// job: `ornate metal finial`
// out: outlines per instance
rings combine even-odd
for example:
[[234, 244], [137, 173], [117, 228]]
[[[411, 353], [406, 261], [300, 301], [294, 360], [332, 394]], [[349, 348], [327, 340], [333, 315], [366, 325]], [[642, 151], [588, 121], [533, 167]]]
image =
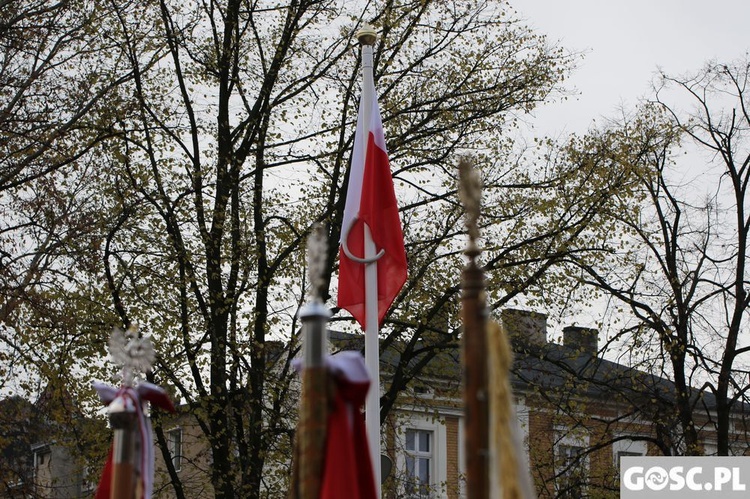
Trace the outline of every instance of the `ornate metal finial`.
[[308, 274], [311, 285], [311, 289], [310, 293], [314, 302], [322, 302], [323, 288], [325, 284], [324, 273], [326, 261], [328, 246], [327, 238], [325, 228], [320, 224], [316, 224], [307, 240], [307, 254]]
[[476, 242], [479, 237], [479, 230], [478, 221], [480, 213], [482, 184], [480, 176], [478, 172], [474, 167], [473, 162], [468, 158], [462, 158], [459, 163], [459, 198], [464, 207], [466, 214], [465, 225], [468, 231], [469, 241], [466, 253], [471, 256], [479, 253], [479, 249]]
[[373, 45], [377, 39], [377, 33], [373, 27], [368, 23], [364, 23], [362, 27], [356, 32], [356, 36], [359, 41], [361, 45]]
[[109, 349], [111, 358], [115, 364], [122, 366], [123, 386], [133, 386], [135, 374], [149, 372], [155, 360], [155, 353], [151, 342], [148, 337], [139, 337], [138, 329], [138, 325], [130, 325], [125, 332], [117, 327], [113, 329], [109, 342]]

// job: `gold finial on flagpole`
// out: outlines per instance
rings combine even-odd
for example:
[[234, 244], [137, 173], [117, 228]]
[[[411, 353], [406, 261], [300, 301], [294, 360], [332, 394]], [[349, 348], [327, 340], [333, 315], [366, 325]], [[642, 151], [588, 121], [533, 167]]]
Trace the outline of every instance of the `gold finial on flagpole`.
[[365, 23], [360, 30], [356, 31], [356, 36], [359, 41], [361, 45], [366, 45], [373, 46], [377, 38], [377, 33], [373, 27], [369, 23]]

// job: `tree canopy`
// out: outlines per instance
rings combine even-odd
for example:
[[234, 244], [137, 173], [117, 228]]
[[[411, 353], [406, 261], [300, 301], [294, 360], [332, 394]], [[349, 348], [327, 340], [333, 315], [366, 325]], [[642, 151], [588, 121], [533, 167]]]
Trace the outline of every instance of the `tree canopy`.
[[[460, 333], [457, 313], [464, 232], [456, 185], [458, 156], [471, 154], [483, 171], [484, 201], [482, 236], [490, 306], [496, 310], [518, 297], [566, 300], [574, 283], [594, 283], [611, 294], [620, 290], [593, 277], [619, 254], [616, 244], [635, 245], [638, 225], [630, 224], [622, 241], [610, 237], [644, 210], [631, 208], [650, 199], [643, 180], [655, 181], [654, 163], [685, 130], [700, 138], [699, 129], [652, 111], [634, 125], [588, 137], [529, 163], [515, 156], [513, 139], [518, 121], [557, 92], [574, 59], [519, 22], [506, 4], [487, 2], [388, 1], [381, 4], [315, 0], [273, 1], [73, 0], [58, 2], [39, 0], [3, 10], [1, 41], [7, 48], [1, 72], [0, 161], [2, 330], [1, 369], [28, 373], [23, 380], [63, 380], [82, 406], [93, 407], [89, 379], [114, 376], [103, 351], [111, 327], [136, 323], [153, 338], [159, 355], [151, 380], [174, 387], [207, 442], [212, 464], [204, 472], [217, 497], [276, 497], [287, 475], [274, 464], [287, 458], [295, 410], [290, 362], [297, 353], [299, 324], [296, 315], [307, 287], [303, 244], [315, 223], [323, 223], [331, 242], [339, 239], [360, 82], [360, 58], [354, 34], [366, 21], [376, 26], [375, 80], [407, 245], [409, 279], [384, 323], [382, 345], [399, 349], [401, 361], [384, 387], [380, 414], [383, 421], [404, 389], [440, 351], [456, 346]], [[155, 427], [176, 496], [186, 497], [185, 486], [168, 459], [165, 429], [156, 415]], [[336, 295], [337, 248], [331, 245], [326, 264], [328, 299]], [[731, 131], [722, 129], [705, 141], [734, 154]], [[354, 332], [353, 320], [333, 307], [335, 328]], [[618, 268], [628, 273], [630, 261], [618, 261]], [[720, 378], [728, 374], [713, 363]]]
[[[522, 25], [505, 7], [490, 3], [388, 2], [382, 5], [323, 1], [266, 2], [74, 1], [53, 3], [41, 1], [7, 13], [7, 24], [27, 22], [41, 27], [37, 30], [4, 30], [4, 43], [18, 49], [17, 64], [2, 74], [17, 86], [4, 85], [3, 206], [7, 206], [4, 229], [3, 302], [5, 324], [3, 355], [29, 371], [29, 379], [86, 373], [67, 383], [86, 401], [86, 377], [110, 377], [103, 348], [111, 326], [137, 323], [154, 338], [159, 355], [153, 380], [175, 386], [208, 441], [213, 462], [210, 478], [217, 496], [254, 497], [277, 486], [264, 477], [264, 462], [287, 444], [290, 432], [289, 361], [297, 352], [297, 313], [306, 285], [302, 245], [314, 222], [324, 222], [332, 242], [338, 240], [359, 89], [359, 57], [353, 34], [366, 20], [379, 30], [375, 64], [376, 84], [406, 235], [411, 277], [384, 326], [384, 344], [402, 344], [404, 357], [382, 399], [384, 419], [398, 394], [436, 351], [457, 342], [456, 315], [462, 229], [455, 185], [457, 156], [472, 152], [484, 163], [488, 202], [496, 212], [487, 218], [487, 237], [496, 249], [487, 267], [502, 286], [496, 304], [529, 287], [555, 259], [583, 216], [575, 213], [545, 234], [529, 236], [517, 220], [541, 224], [554, 218], [548, 200], [520, 194], [538, 180], [506, 162], [511, 147], [506, 133], [520, 117], [550, 96], [573, 61]], [[14, 35], [39, 43], [35, 53], [14, 41]], [[525, 255], [534, 270], [519, 270], [513, 255]], [[336, 248], [330, 249], [327, 274], [336, 276]], [[268, 354], [277, 340], [286, 345], [281, 360]], [[26, 119], [29, 132], [19, 135], [10, 120]], [[351, 320], [340, 313], [334, 326], [351, 329]], [[184, 496], [178, 476], [170, 469], [177, 496]]]
[[632, 352], [637, 365], [674, 381], [678, 403], [672, 418], [676, 420], [669, 453], [702, 454], [705, 450], [701, 431], [716, 431], [718, 448], [709, 450], [724, 455], [731, 454], [737, 415], [747, 412], [748, 346], [742, 337], [748, 321], [747, 268], [748, 233], [750, 225], [747, 206], [750, 159], [747, 134], [750, 127], [747, 86], [750, 67], [745, 60], [728, 64], [712, 62], [696, 73], [680, 77], [660, 74], [653, 97], [632, 114], [571, 144], [569, 159], [575, 162], [600, 161], [608, 172], [626, 177], [634, 196], [624, 199], [615, 197], [609, 208], [600, 214], [619, 236], [602, 242], [602, 259], [566, 258], [582, 281], [614, 299], [625, 321], [614, 332], [618, 347]]

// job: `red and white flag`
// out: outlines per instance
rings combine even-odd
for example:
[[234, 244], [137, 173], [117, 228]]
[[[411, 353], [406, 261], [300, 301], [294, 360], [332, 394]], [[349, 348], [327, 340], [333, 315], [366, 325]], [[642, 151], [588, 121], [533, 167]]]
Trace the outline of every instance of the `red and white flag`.
[[[384, 317], [406, 280], [407, 266], [401, 223], [398, 210], [374, 84], [371, 78], [365, 78], [363, 85], [370, 87], [369, 92], [364, 89], [360, 103], [347, 195], [342, 224], [342, 245], [346, 243], [350, 254], [360, 258], [364, 256], [364, 224], [368, 226], [377, 252], [382, 250], [384, 254], [377, 262], [377, 282], [378, 324], [382, 323]], [[342, 246], [340, 254], [338, 306], [348, 310], [365, 330], [365, 265], [348, 258]], [[371, 116], [367, 124], [366, 116]]]

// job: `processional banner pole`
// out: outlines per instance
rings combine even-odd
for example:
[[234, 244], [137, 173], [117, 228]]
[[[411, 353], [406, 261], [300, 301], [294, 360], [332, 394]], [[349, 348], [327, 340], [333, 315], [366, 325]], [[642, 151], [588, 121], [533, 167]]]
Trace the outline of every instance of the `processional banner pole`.
[[461, 314], [463, 326], [462, 341], [464, 386], [465, 428], [465, 439], [464, 443], [466, 471], [467, 499], [489, 499], [490, 487], [489, 471], [490, 467], [489, 407], [487, 354], [487, 314], [484, 273], [477, 263], [477, 259], [481, 253], [477, 240], [479, 236], [478, 221], [480, 212], [481, 182], [470, 160], [462, 159], [459, 165], [459, 194], [465, 210], [469, 241], [464, 252], [469, 261], [462, 271], [461, 281], [462, 293], [462, 305]]
[[150, 499], [153, 487], [154, 459], [151, 423], [147, 413], [148, 401], [158, 407], [174, 413], [175, 409], [165, 389], [145, 381], [135, 382], [135, 372], [145, 373], [151, 370], [155, 357], [154, 349], [148, 337], [139, 336], [137, 327], [131, 325], [126, 332], [116, 327], [109, 340], [109, 350], [113, 361], [122, 366], [122, 382], [119, 388], [96, 382], [92, 385], [108, 408], [107, 412], [114, 432], [114, 440], [95, 495], [95, 499]]
[[481, 180], [471, 161], [463, 158], [459, 165], [459, 194], [466, 213], [466, 223], [469, 239], [465, 253], [469, 260], [462, 272], [462, 322], [465, 423], [465, 442], [467, 499], [536, 499], [533, 488], [514, 405], [511, 386], [512, 348], [505, 330], [498, 324], [489, 320], [485, 287], [484, 271], [476, 263], [481, 251], [478, 245], [481, 192]]
[[119, 396], [108, 406], [108, 414], [114, 433], [114, 439], [112, 453], [112, 476], [110, 494], [110, 499], [140, 499], [142, 491], [137, 492], [136, 482], [140, 482], [136, 478], [136, 472], [134, 464], [136, 452], [135, 445], [135, 431], [137, 427], [137, 412], [131, 400], [127, 397]]
[[291, 484], [288, 499], [377, 499], [367, 442], [365, 425], [360, 412], [372, 383], [362, 355], [355, 351], [342, 351], [332, 356], [328, 354], [327, 323], [331, 313], [322, 301], [326, 283], [324, 274], [328, 252], [325, 229], [320, 226], [314, 228], [308, 242], [308, 264], [311, 300], [301, 309], [303, 356], [302, 362], [295, 361], [295, 368], [301, 370], [302, 382], [299, 417], [295, 444]]
[[304, 364], [302, 372], [302, 392], [301, 397], [298, 436], [299, 468], [298, 499], [319, 499], [321, 489], [323, 465], [327, 435], [328, 401], [328, 379], [325, 361], [327, 354], [327, 323], [331, 312], [322, 304], [323, 274], [327, 249], [327, 244], [323, 227], [317, 226], [309, 237], [307, 250], [309, 279], [311, 286], [311, 301], [301, 309], [299, 315], [303, 323], [302, 332], [303, 354]]
[[113, 332], [109, 342], [110, 354], [114, 361], [122, 366], [122, 385], [109, 405], [107, 411], [114, 434], [112, 453], [112, 475], [110, 493], [110, 499], [142, 499], [144, 491], [140, 477], [148, 471], [143, 469], [137, 457], [141, 455], [144, 444], [136, 433], [139, 429], [140, 402], [134, 389], [136, 370], [144, 373], [151, 370], [154, 359], [154, 350], [148, 338], [138, 336], [138, 327], [132, 326], [125, 331], [117, 329]]

